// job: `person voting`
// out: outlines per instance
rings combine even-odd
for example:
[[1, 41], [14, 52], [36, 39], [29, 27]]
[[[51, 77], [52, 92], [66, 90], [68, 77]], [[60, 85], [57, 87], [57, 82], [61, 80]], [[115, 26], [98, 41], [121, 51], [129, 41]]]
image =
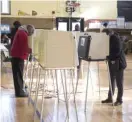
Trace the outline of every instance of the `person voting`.
[[[115, 106], [120, 105], [124, 102], [122, 101], [123, 91], [123, 83], [124, 73], [124, 69], [125, 69], [127, 64], [126, 63], [125, 55], [123, 49], [123, 42], [122, 44], [121, 39], [119, 35], [119, 34], [110, 29], [107, 29], [105, 30], [106, 34], [110, 36], [110, 56], [109, 54], [108, 59], [110, 61], [108, 61], [110, 73], [112, 88], [113, 95], [114, 95], [115, 87], [115, 83], [116, 83], [118, 91], [116, 102], [114, 104]], [[112, 95], [110, 91], [110, 89], [109, 87], [108, 97], [107, 99], [102, 101], [102, 103], [112, 103]]]
[[23, 25], [25, 26], [20, 26], [18, 29], [18, 30], [15, 35], [11, 49], [11, 55], [12, 57], [11, 62], [12, 66], [13, 78], [14, 82], [15, 94], [16, 97], [27, 97], [27, 95], [24, 90], [23, 85], [24, 87], [23, 74], [24, 64], [24, 60], [28, 58], [28, 54], [32, 51], [31, 50], [28, 45], [28, 36], [31, 36], [34, 32], [35, 29], [34, 28], [32, 25]]

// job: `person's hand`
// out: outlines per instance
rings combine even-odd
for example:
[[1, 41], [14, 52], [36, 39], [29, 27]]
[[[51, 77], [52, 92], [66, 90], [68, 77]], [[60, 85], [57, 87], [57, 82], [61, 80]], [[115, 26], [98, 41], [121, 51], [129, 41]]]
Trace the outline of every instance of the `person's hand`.
[[32, 53], [32, 49], [30, 48], [29, 47], [28, 53], [32, 54], [30, 53]]

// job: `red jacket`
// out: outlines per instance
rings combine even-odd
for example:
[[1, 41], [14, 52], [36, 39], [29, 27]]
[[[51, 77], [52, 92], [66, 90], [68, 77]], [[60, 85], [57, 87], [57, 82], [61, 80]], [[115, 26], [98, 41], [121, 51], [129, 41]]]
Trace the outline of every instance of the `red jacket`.
[[31, 49], [28, 47], [28, 35], [26, 31], [22, 30], [18, 30], [14, 38], [11, 50], [11, 56], [14, 57], [23, 59], [27, 59], [28, 57], [28, 55]]

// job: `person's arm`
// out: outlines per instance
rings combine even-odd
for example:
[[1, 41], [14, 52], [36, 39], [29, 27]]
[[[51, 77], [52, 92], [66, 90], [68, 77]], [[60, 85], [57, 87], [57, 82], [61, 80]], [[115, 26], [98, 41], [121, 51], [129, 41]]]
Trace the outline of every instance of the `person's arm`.
[[32, 53], [32, 49], [30, 48], [28, 48], [28, 53], [32, 54], [30, 53]]

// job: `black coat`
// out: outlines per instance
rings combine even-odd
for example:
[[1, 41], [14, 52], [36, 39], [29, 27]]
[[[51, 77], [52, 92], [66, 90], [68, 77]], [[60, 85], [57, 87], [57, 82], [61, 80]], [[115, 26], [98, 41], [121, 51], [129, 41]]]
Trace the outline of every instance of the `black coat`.
[[111, 61], [115, 60], [119, 60], [119, 69], [125, 69], [127, 65], [124, 51], [123, 50], [123, 42], [120, 36], [116, 33], [114, 33], [114, 34], [110, 36], [110, 51], [109, 60], [113, 60]]
[[12, 28], [11, 31], [11, 46], [13, 43], [13, 41], [16, 33], [18, 29], [19, 28]]

